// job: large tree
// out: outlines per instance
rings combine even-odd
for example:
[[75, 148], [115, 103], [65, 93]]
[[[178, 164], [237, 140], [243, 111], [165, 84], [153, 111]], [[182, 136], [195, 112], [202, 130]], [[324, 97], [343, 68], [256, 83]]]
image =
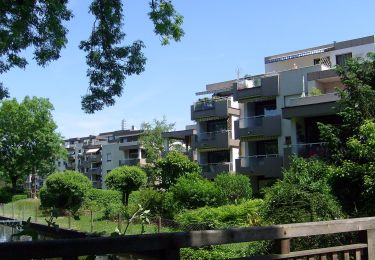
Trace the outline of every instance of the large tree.
[[372, 148], [373, 137], [375, 134], [373, 123], [375, 116], [375, 53], [370, 53], [366, 59], [358, 58], [348, 60], [343, 66], [338, 66], [337, 70], [342, 82], [346, 86], [345, 90], [339, 91], [340, 97], [338, 114], [342, 120], [342, 124], [338, 125], [328, 125], [320, 124], [320, 131], [322, 139], [328, 143], [329, 157], [329, 161], [337, 167], [331, 177], [331, 183], [333, 191], [340, 201], [345, 211], [352, 216], [361, 216], [372, 215], [375, 211], [375, 207], [371, 206], [374, 202], [373, 197], [373, 191], [375, 188], [375, 183], [373, 179], [375, 159], [374, 154], [370, 152]]
[[[141, 39], [128, 45], [124, 42], [125, 36], [123, 22], [124, 13], [122, 0], [92, 0], [88, 10], [94, 17], [91, 34], [87, 40], [81, 41], [79, 48], [86, 52], [86, 61], [88, 66], [87, 75], [89, 79], [88, 93], [82, 97], [82, 109], [88, 113], [93, 113], [115, 103], [115, 97], [121, 96], [125, 77], [143, 72], [146, 59], [141, 51], [145, 46]], [[28, 63], [26, 58], [22, 56], [22, 51], [33, 47], [33, 56], [39, 66], [46, 66], [50, 62], [59, 58], [61, 50], [66, 46], [68, 30], [65, 25], [73, 16], [72, 12], [68, 8], [68, 0], [40, 0], [34, 1], [26, 0], [18, 1], [1, 1], [0, 16], [0, 74], [4, 73], [14, 67], [25, 68]], [[162, 45], [166, 45], [172, 40], [179, 41], [184, 34], [182, 27], [183, 17], [176, 12], [171, 0], [151, 0], [149, 3], [150, 7], [149, 16], [154, 25], [154, 31], [161, 39]], [[0, 81], [0, 99], [10, 96], [8, 90]]]
[[34, 98], [27, 97], [20, 103], [15, 99], [2, 101], [0, 104], [0, 170], [8, 181], [10, 181], [14, 190], [16, 189], [17, 181], [24, 178], [31, 173], [34, 178], [37, 173], [42, 175], [47, 174], [54, 170], [54, 164], [57, 158], [64, 156], [65, 150], [62, 145], [63, 143], [62, 137], [56, 132], [57, 126], [53, 120], [51, 112], [54, 106], [46, 99], [33, 97]]
[[151, 163], [155, 163], [159, 159], [160, 159], [164, 150], [164, 140], [161, 133], [170, 131], [174, 129], [174, 123], [168, 123], [164, 116], [162, 120], [154, 119], [154, 123], [143, 122], [141, 127], [144, 131], [140, 137], [140, 142], [146, 152], [146, 158], [147, 162]]

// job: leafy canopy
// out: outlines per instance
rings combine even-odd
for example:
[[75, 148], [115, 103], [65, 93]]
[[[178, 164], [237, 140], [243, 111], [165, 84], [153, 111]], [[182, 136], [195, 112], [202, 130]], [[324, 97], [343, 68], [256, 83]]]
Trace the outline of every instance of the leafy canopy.
[[16, 99], [1, 101], [0, 106], [0, 170], [8, 181], [11, 181], [14, 189], [16, 184], [17, 180], [25, 178], [26, 175], [32, 172], [42, 175], [46, 175], [54, 171], [54, 164], [57, 158], [63, 157], [66, 152], [62, 145], [63, 143], [62, 137], [56, 132], [57, 126], [53, 120], [52, 115], [53, 106], [47, 99], [32, 97], [34, 98], [26, 97], [20, 104]]
[[223, 197], [228, 204], [235, 204], [240, 202], [240, 200], [249, 200], [252, 196], [252, 190], [250, 180], [247, 176], [239, 174], [232, 173], [228, 173], [224, 172], [216, 176], [214, 180], [215, 185], [219, 188], [221, 192]]
[[168, 188], [172, 185], [175, 184], [178, 178], [183, 175], [191, 173], [195, 173], [199, 174], [201, 173], [201, 169], [197, 162], [191, 161], [187, 156], [176, 151], [170, 151], [165, 157], [156, 161], [155, 166], [155, 171], [157, 176], [157, 180], [160, 181], [160, 187], [164, 188]]
[[[141, 51], [146, 47], [140, 39], [128, 45], [125, 42], [125, 36], [123, 23], [124, 13], [122, 0], [92, 0], [88, 10], [95, 17], [91, 34], [87, 40], [81, 41], [79, 48], [86, 52], [86, 62], [88, 66], [87, 75], [89, 79], [88, 93], [82, 97], [82, 109], [88, 113], [93, 113], [115, 103], [115, 97], [121, 96], [126, 76], [140, 73], [144, 71], [146, 59]], [[33, 56], [39, 66], [46, 66], [50, 62], [60, 58], [60, 52], [68, 43], [66, 23], [73, 18], [72, 11], [68, 9], [68, 0], [47, 0], [43, 1], [2, 1], [0, 11], [0, 75], [15, 67], [24, 69], [29, 62], [20, 53], [29, 48], [34, 49]], [[183, 17], [176, 12], [171, 0], [151, 0], [149, 4], [150, 8], [149, 17], [154, 25], [154, 33], [160, 37], [162, 45], [168, 44], [171, 40], [180, 41], [184, 34], [182, 29]], [[9, 91], [0, 82], [0, 100], [9, 96]]]
[[154, 119], [153, 124], [145, 122], [142, 123], [141, 128], [145, 131], [141, 135], [139, 141], [145, 150], [146, 154], [146, 159], [148, 163], [154, 163], [161, 158], [162, 153], [164, 149], [164, 140], [161, 133], [170, 131], [174, 129], [174, 123], [168, 123], [166, 118], [164, 116], [162, 120]]
[[41, 203], [43, 207], [52, 207], [56, 208], [69, 210], [74, 213], [80, 208], [87, 198], [89, 193], [92, 188], [92, 184], [90, 180], [85, 176], [79, 172], [71, 171], [64, 171], [55, 173], [48, 176], [40, 192]]
[[142, 186], [146, 184], [147, 180], [147, 176], [145, 172], [141, 168], [137, 166], [123, 166], [116, 168], [111, 171], [106, 175], [105, 179], [105, 183], [110, 189], [119, 190], [122, 194], [122, 200], [123, 204], [128, 205], [129, 196], [131, 192], [137, 190]]

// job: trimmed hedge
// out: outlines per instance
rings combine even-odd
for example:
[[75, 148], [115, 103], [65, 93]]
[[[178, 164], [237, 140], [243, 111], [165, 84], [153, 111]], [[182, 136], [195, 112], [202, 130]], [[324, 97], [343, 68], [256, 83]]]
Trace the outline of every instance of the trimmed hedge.
[[230, 227], [247, 226], [251, 226], [255, 224], [253, 223], [261, 220], [253, 218], [257, 215], [260, 208], [263, 203], [263, 201], [259, 199], [255, 199], [253, 200], [249, 200], [237, 205], [227, 205], [219, 207], [205, 207], [192, 210], [188, 210], [181, 213], [176, 216], [175, 219], [179, 224], [184, 225], [195, 224], [193, 223], [206, 224], [210, 228], [221, 228]]
[[18, 195], [13, 195], [12, 198], [12, 202], [16, 202], [15, 201], [27, 199], [27, 194], [16, 194]]
[[99, 208], [103, 208], [110, 204], [117, 204], [115, 203], [121, 204], [121, 193], [118, 191], [114, 190], [110, 190], [96, 189], [94, 188], [90, 190], [88, 194], [88, 198], [89, 202], [94, 202]]

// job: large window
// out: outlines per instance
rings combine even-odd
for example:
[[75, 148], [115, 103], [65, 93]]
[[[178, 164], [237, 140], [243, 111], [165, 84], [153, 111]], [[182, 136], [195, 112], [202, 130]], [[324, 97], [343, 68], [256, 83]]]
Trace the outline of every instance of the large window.
[[230, 155], [229, 150], [224, 150], [226, 151], [222, 151], [208, 152], [207, 155], [207, 160], [209, 164], [216, 163], [230, 162]]
[[263, 155], [278, 154], [278, 141], [276, 140], [268, 140], [266, 141], [258, 141], [256, 144], [256, 154], [259, 155]]
[[215, 132], [228, 130], [227, 123], [227, 121], [225, 120], [214, 120], [212, 121], [208, 121], [207, 124], [207, 132]]
[[336, 55], [336, 65], [344, 65], [347, 60], [352, 58], [352, 53], [345, 53], [347, 54]]

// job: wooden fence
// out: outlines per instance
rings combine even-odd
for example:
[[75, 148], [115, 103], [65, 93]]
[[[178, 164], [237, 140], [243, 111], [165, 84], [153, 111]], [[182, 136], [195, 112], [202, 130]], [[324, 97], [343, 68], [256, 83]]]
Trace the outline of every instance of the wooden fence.
[[[368, 259], [375, 260], [375, 217], [363, 218], [294, 224], [279, 225], [245, 228], [235, 228], [219, 230], [211, 230], [183, 232], [151, 234], [114, 237], [94, 237], [67, 239], [26, 242], [14, 242], [0, 243], [0, 259], [31, 259], [59, 257], [63, 259], [78, 259], [78, 256], [133, 253], [156, 259], [179, 259], [180, 248], [197, 247], [267, 240], [274, 240], [278, 246], [279, 254], [263, 256], [256, 256], [241, 258], [240, 259], [336, 259]], [[343, 233], [360, 232], [363, 236], [363, 241], [357, 244], [290, 252], [291, 238], [306, 238], [312, 236]]]

